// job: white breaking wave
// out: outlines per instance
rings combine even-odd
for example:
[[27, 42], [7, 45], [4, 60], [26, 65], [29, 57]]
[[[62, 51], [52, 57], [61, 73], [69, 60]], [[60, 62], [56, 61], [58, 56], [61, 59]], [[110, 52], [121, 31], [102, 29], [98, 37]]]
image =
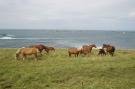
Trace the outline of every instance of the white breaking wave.
[[45, 40], [54, 40], [52, 39], [58, 40], [63, 38], [28, 38], [30, 37], [26, 38], [18, 38], [7, 36], [3, 36], [5, 37], [0, 37], [0, 39], [14, 39], [27, 40], [40, 40], [38, 39]]
[[7, 37], [1, 37], [0, 39], [16, 39], [16, 38], [5, 36]]
[[17, 39], [13, 37], [16, 37], [14, 35], [6, 34], [0, 34], [0, 39]]

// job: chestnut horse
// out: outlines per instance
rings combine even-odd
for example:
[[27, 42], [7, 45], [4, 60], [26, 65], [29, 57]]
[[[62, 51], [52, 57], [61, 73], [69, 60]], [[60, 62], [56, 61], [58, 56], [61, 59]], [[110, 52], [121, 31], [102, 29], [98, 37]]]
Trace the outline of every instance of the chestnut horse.
[[16, 52], [16, 58], [18, 61], [21, 56], [23, 59], [24, 60], [27, 56], [28, 55], [34, 55], [36, 61], [37, 59], [37, 55], [39, 51], [37, 48], [26, 48], [22, 47], [24, 48], [19, 48]]
[[73, 55], [74, 53], [75, 57], [78, 57], [79, 53], [79, 50], [76, 48], [74, 47], [72, 48], [68, 48], [68, 53], [71, 58], [72, 53]]
[[103, 44], [103, 48], [102, 46], [103, 49], [106, 48], [107, 55], [108, 53], [112, 56], [113, 56], [115, 51], [115, 47], [109, 44]]
[[83, 45], [82, 48], [82, 54], [86, 55], [90, 53], [91, 53], [93, 47], [97, 48], [96, 47], [96, 45], [94, 44], [90, 45]]
[[82, 54], [82, 47], [76, 49], [79, 51], [79, 54]]
[[33, 48], [37, 48], [39, 51], [41, 55], [43, 54], [41, 54], [44, 49], [48, 54], [49, 52], [49, 51], [48, 47], [42, 44], [35, 44], [37, 45], [32, 45], [29, 47]]

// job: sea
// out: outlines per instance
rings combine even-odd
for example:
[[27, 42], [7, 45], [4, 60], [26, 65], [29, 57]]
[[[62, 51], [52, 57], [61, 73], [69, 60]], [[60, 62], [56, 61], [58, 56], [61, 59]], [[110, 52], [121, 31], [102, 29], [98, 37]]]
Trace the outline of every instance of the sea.
[[47, 46], [50, 46], [60, 48], [76, 47], [80, 47], [85, 44], [97, 44], [95, 45], [99, 48], [101, 48], [103, 44], [111, 44], [115, 46], [116, 48], [129, 49], [134, 49], [135, 47], [135, 31], [107, 31], [89, 30], [37, 30], [27, 30], [18, 29], [14, 30], [0, 30], [0, 48], [14, 48], [23, 47], [27, 47], [34, 44], [43, 44]]

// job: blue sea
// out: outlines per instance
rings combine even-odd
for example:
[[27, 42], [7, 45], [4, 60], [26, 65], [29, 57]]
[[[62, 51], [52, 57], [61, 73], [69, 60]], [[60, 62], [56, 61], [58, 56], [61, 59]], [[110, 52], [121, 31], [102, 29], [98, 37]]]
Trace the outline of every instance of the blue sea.
[[12, 48], [23, 47], [28, 46], [34, 44], [43, 44], [48, 46], [59, 47], [57, 48], [75, 47], [80, 47], [85, 44], [91, 44], [93, 43], [97, 45], [97, 47], [101, 47], [103, 43], [107, 43], [116, 46], [116, 48], [133, 49], [135, 48], [135, 31], [103, 31], [79, 30], [23, 30], [17, 29], [19, 30], [0, 30], [0, 48]]

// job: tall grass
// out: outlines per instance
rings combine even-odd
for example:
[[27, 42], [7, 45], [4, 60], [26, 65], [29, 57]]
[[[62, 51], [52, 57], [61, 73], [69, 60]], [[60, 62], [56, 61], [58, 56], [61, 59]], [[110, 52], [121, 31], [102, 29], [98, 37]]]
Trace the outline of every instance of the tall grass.
[[76, 58], [74, 57], [68, 57], [67, 50], [65, 49], [57, 49], [56, 52], [52, 52], [49, 54], [44, 54], [41, 58], [40, 56], [38, 61], [34, 60], [30, 57], [23, 61], [24, 60], [17, 61], [14, 56], [17, 49], [11, 48], [1, 48], [0, 51], [0, 89], [130, 89], [135, 88], [135, 50], [117, 50], [114, 57], [109, 56], [105, 56], [101, 57], [102, 56], [97, 56], [97, 50], [93, 50], [92, 52], [93, 53], [88, 56], [84, 56], [82, 55]]

